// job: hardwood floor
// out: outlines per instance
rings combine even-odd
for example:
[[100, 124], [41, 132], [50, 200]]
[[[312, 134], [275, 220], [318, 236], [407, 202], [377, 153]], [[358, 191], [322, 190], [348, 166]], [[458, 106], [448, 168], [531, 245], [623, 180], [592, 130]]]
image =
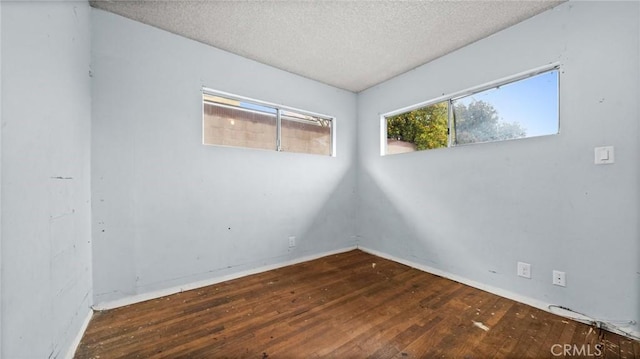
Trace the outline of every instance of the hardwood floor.
[[473, 288], [356, 250], [113, 310], [95, 313], [75, 355], [76, 359], [93, 358], [111, 359], [122, 358], [382, 358], [525, 358], [590, 357], [619, 358], [640, 358], [640, 343], [608, 332], [599, 332], [588, 326]]

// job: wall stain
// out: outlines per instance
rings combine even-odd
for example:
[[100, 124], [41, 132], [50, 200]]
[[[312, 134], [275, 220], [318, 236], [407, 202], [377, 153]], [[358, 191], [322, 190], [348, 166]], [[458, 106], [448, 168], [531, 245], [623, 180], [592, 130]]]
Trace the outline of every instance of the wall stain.
[[73, 209], [69, 212], [66, 212], [56, 216], [52, 215], [50, 217], [50, 221], [56, 220], [64, 217], [67, 216], [75, 214], [75, 209]]

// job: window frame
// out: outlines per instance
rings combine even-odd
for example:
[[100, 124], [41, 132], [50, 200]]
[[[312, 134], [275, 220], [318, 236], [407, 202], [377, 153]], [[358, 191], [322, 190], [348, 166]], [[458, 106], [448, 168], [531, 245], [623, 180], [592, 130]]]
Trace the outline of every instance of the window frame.
[[[393, 154], [387, 154], [387, 118], [402, 114], [433, 105], [444, 102], [448, 102], [448, 117], [447, 121], [448, 131], [448, 143], [446, 147], [441, 148], [448, 148], [487, 143], [509, 141], [511, 140], [503, 140], [479, 142], [464, 144], [455, 144], [455, 126], [452, 102], [479, 93], [520, 81], [549, 72], [558, 71], [558, 96], [557, 100], [558, 108], [558, 119], [557, 132], [552, 134], [524, 137], [518, 139], [523, 139], [536, 137], [551, 136], [560, 134], [561, 125], [560, 116], [560, 80], [561, 68], [559, 63], [550, 63], [550, 64], [529, 70], [460, 91], [445, 95], [413, 105], [404, 107], [396, 110], [380, 114], [381, 137], [380, 138], [380, 156], [387, 156]], [[421, 151], [412, 151], [415, 152], [423, 152]]]
[[[202, 144], [206, 146], [213, 146], [239, 148], [255, 150], [262, 150], [259, 148], [217, 144], [205, 143], [205, 107], [206, 101], [205, 96], [213, 96], [222, 98], [270, 108], [275, 110], [276, 124], [276, 136], [274, 139], [274, 146], [273, 150], [280, 152], [321, 156], [328, 157], [325, 155], [304, 152], [284, 151], [282, 148], [282, 112], [291, 112], [305, 116], [315, 117], [330, 122], [330, 145], [329, 143], [330, 152], [329, 157], [336, 157], [336, 117], [322, 114], [289, 106], [282, 105], [270, 102], [255, 99], [209, 88], [203, 86], [201, 90], [202, 97], [201, 100], [201, 107], [202, 118], [201, 122], [202, 128]], [[225, 106], [223, 103], [219, 105]]]

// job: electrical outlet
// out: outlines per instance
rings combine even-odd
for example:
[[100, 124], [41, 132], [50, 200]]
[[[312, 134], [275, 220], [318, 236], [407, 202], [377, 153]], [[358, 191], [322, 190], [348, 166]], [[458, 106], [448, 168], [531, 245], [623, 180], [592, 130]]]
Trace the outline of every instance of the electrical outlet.
[[553, 278], [552, 283], [555, 285], [559, 286], [566, 287], [566, 276], [565, 272], [554, 270], [553, 271]]
[[289, 239], [289, 248], [295, 247], [296, 245], [296, 237], [294, 236], [290, 236]]
[[517, 274], [518, 276], [526, 278], [531, 279], [531, 266], [529, 263], [519, 262], [517, 264]]

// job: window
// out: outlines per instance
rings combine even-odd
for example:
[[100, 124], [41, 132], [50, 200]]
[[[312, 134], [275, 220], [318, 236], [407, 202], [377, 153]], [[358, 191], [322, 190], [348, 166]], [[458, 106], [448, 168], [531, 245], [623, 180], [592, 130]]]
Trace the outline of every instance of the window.
[[430, 103], [383, 116], [383, 133], [382, 154], [386, 155], [478, 143], [508, 140], [556, 134], [559, 132], [559, 114], [558, 67], [538, 71], [530, 72], [500, 83], [482, 87], [453, 96], [448, 96]]
[[332, 129], [332, 121], [329, 119], [306, 115], [299, 113], [288, 111], [281, 111], [281, 151], [327, 155], [331, 155]]
[[308, 112], [265, 103], [240, 97], [223, 94], [208, 90], [203, 90], [203, 143], [207, 145], [216, 145], [251, 148], [333, 156], [334, 152], [334, 119], [331, 117], [313, 114]]
[[386, 118], [387, 136], [387, 150], [386, 154], [393, 154], [439, 148], [448, 146], [448, 102], [445, 101], [416, 109]]
[[204, 94], [204, 143], [206, 144], [265, 149], [274, 149], [276, 138], [276, 113], [274, 109], [262, 106], [254, 106], [235, 100]]

